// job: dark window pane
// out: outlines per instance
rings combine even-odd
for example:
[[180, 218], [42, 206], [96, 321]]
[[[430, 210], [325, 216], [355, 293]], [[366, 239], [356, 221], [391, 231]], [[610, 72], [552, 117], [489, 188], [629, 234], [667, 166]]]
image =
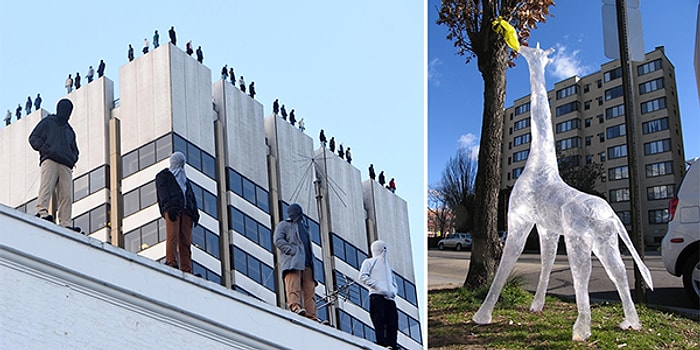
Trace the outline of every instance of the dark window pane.
[[259, 243], [262, 247], [271, 252], [272, 252], [272, 235], [271, 231], [267, 228], [261, 225], [258, 225]]
[[142, 234], [142, 249], [146, 249], [158, 243], [158, 238], [157, 221], [152, 222], [147, 224], [143, 226], [141, 230]]
[[372, 342], [376, 342], [376, 334], [374, 330], [371, 327], [367, 326], [365, 328], [365, 339], [366, 339]]
[[409, 322], [410, 336], [412, 339], [419, 343], [421, 343], [421, 341], [420, 326], [418, 322], [412, 318], [409, 318]]
[[345, 247], [345, 261], [352, 266], [356, 268], [358, 268], [358, 264], [356, 254], [356, 249], [352, 246], [350, 244], [346, 244]]
[[90, 188], [89, 193], [93, 193], [103, 188], [107, 187], [106, 180], [106, 165], [93, 171], [89, 174], [90, 182]]
[[253, 204], [256, 204], [256, 188], [255, 184], [250, 181], [250, 180], [243, 178], [243, 197], [248, 201]]
[[407, 301], [416, 306], [417, 306], [417, 301], [416, 290], [414, 285], [407, 281], [406, 280], [405, 287], [405, 292]]
[[231, 168], [227, 168], [228, 182], [227, 186], [229, 190], [239, 195], [240, 196], [242, 196], [242, 177], [236, 172], [232, 169]]
[[249, 238], [251, 240], [257, 243], [259, 243], [258, 234], [258, 228], [257, 230], [258, 225], [256, 221], [251, 218], [247, 216], [245, 218], [245, 236]]
[[365, 310], [369, 312], [369, 292], [368, 290], [364, 288], [360, 288], [360, 296], [362, 305], [361, 305]]
[[162, 217], [157, 220], [158, 226], [158, 232], [159, 242], [167, 240], [166, 239], [166, 228], [164, 219]]
[[357, 250], [357, 254], [358, 270], [359, 268], [359, 267], [364, 260], [368, 258], [367, 254], [359, 250]]
[[136, 253], [140, 250], [140, 229], [136, 229], [124, 235], [124, 246], [126, 250]]
[[398, 311], [398, 323], [399, 327], [398, 327], [401, 332], [407, 335], [409, 335], [409, 330], [408, 317], [404, 312], [400, 311]]
[[215, 196], [207, 191], [203, 191], [203, 203], [200, 204], [204, 209], [205, 212], [214, 218], [218, 220], [217, 200]]
[[248, 271], [248, 277], [249, 277], [255, 281], [260, 284], [262, 284], [260, 262], [252, 256], [248, 255], [247, 257]]
[[220, 258], [219, 237], [215, 234], [209, 231], [206, 231], [206, 251], [211, 255], [217, 258], [217, 259]]
[[155, 163], [155, 144], [152, 142], [141, 147], [138, 152], [139, 154], [139, 169], [143, 169]]
[[172, 139], [171, 135], [167, 135], [162, 137], [157, 140], [155, 146], [156, 158], [156, 162], [160, 161], [169, 157], [173, 153], [172, 148]]
[[229, 218], [230, 222], [229, 227], [240, 234], [245, 234], [244, 215], [241, 211], [230, 206], [229, 207]]
[[90, 232], [94, 232], [102, 228], [107, 226], [108, 218], [108, 205], [103, 205], [90, 211]]
[[362, 323], [357, 319], [353, 318], [352, 322], [352, 326], [353, 330], [352, 329], [352, 334], [357, 336], [360, 337], [364, 337], [364, 327]]
[[187, 146], [187, 163], [194, 167], [196, 169], [201, 171], [202, 168], [201, 163], [201, 155], [200, 151], [197, 147], [190, 143], [188, 143]]
[[257, 204], [256, 202], [257, 207], [264, 211], [265, 213], [269, 213], [269, 196], [267, 191], [260, 187], [256, 187], [256, 196]]
[[191, 185], [196, 202], [198, 206], [198, 208], [203, 209], [203, 189], [196, 184], [196, 183], [189, 181]]
[[140, 188], [140, 208], [142, 209], [154, 204], [157, 202], [157, 198], [155, 182], [150, 182]]
[[214, 283], [221, 284], [221, 277], [215, 273], [211, 271], [208, 271], [206, 276], [207, 280], [214, 282]]
[[89, 194], [89, 175], [84, 175], [74, 180], [73, 185], [73, 200], [76, 201], [81, 199], [85, 197]]
[[206, 276], [206, 269], [200, 264], [193, 261], [192, 264], [193, 275], [194, 274], [198, 274], [202, 276]]
[[333, 234], [332, 237], [332, 246], [333, 254], [342, 260], [345, 260], [345, 253], [344, 242], [337, 235]]
[[339, 310], [339, 314], [340, 322], [339, 322], [341, 330], [347, 333], [351, 333], [352, 332], [351, 323], [351, 319], [350, 315], [345, 312], [341, 310]]
[[139, 201], [139, 190], [137, 189], [127, 193], [123, 195], [124, 205], [124, 215], [125, 217], [137, 212], [140, 210]]
[[319, 283], [324, 284], [325, 284], [325, 278], [323, 270], [323, 262], [319, 259], [315, 258], [313, 259], [314, 265], [314, 277]]
[[236, 247], [234, 247], [232, 256], [234, 263], [234, 269], [246, 275], [248, 274], [247, 263], [247, 254], [245, 253], [240, 249]]
[[125, 178], [132, 174], [137, 172], [139, 170], [138, 165], [138, 154], [137, 149], [123, 156], [122, 163], [123, 168], [122, 169], [123, 178]]
[[275, 291], [275, 280], [274, 273], [273, 269], [268, 266], [265, 264], [261, 264], [261, 271], [263, 282], [262, 284], [268, 289], [272, 291]]
[[[319, 307], [317, 310], [317, 317], [318, 317], [322, 320], [328, 320], [328, 312], [327, 307]], [[317, 300], [319, 298], [317, 294], [316, 296]]]
[[90, 214], [91, 213], [87, 212], [75, 218], [73, 224], [74, 227], [78, 227], [85, 231], [88, 231], [90, 227], [90, 220], [89, 216]]
[[348, 289], [348, 299], [353, 303], [361, 307], [361, 303], [360, 288], [358, 284], [352, 284]]
[[173, 134], [174, 152], [178, 151], [182, 153], [187, 157], [187, 143], [184, 139], [179, 136], [175, 134]]
[[320, 246], [321, 245], [320, 234], [320, 225], [315, 222], [309, 219], [308, 221], [309, 225], [309, 231], [312, 242], [313, 242]]
[[216, 175], [215, 160], [212, 156], [205, 152], [201, 152], [202, 158], [202, 172], [206, 175], [212, 179], [216, 180]]
[[406, 299], [405, 293], [404, 280], [403, 278], [394, 273], [395, 279], [396, 279], [397, 289], [397, 294], [405, 299]]
[[204, 228], [202, 226], [198, 225], [199, 226], [193, 227], [192, 234], [192, 245], [193, 245], [204, 251], [206, 251], [206, 247], [205, 236]]

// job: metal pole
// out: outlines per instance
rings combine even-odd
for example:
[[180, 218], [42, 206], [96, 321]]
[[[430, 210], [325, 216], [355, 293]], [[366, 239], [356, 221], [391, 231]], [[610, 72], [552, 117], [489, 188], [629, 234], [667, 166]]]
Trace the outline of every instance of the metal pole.
[[[623, 92], [625, 115], [627, 150], [627, 158], [629, 170], [629, 180], [630, 206], [632, 225], [631, 239], [643, 262], [644, 259], [644, 236], [642, 231], [640, 206], [639, 177], [637, 162], [637, 146], [635, 141], [636, 133], [636, 125], [634, 115], [634, 104], [632, 98], [631, 63], [629, 56], [627, 28], [627, 21], [626, 4], [625, 0], [616, 0], [618, 35], [620, 51], [620, 58], [622, 74]], [[635, 291], [634, 297], [637, 302], [646, 303], [646, 289], [639, 269], [635, 263], [634, 268]]]

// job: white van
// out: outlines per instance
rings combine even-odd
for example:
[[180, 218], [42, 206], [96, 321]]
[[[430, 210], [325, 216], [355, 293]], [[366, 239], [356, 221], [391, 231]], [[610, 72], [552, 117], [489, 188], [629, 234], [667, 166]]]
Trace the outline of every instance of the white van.
[[667, 271], [676, 276], [683, 276], [683, 285], [693, 304], [697, 306], [700, 302], [700, 161], [696, 158], [688, 162], [689, 168], [679, 186], [676, 197], [671, 200], [669, 206], [669, 217], [668, 230], [662, 242], [662, 258]]

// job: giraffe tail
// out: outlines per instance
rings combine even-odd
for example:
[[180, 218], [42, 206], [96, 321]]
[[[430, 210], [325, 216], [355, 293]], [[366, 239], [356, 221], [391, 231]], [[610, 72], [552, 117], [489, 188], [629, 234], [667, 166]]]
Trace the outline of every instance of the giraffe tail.
[[639, 255], [630, 238], [626, 228], [618, 218], [616, 218], [616, 222], [618, 227], [618, 234], [627, 247], [639, 269], [642, 276], [649, 288], [653, 291], [653, 283], [650, 271], [644, 263]]

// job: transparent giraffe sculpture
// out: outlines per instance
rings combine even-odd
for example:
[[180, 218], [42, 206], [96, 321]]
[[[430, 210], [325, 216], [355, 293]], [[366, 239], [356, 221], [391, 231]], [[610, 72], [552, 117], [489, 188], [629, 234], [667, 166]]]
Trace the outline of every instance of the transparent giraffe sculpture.
[[619, 326], [623, 329], [641, 329], [641, 325], [630, 294], [625, 266], [618, 248], [618, 236], [622, 239], [636, 262], [646, 283], [653, 289], [651, 275], [634, 248], [625, 227], [613, 210], [605, 200], [579, 191], [566, 184], [559, 175], [552, 127], [551, 114], [545, 87], [544, 68], [551, 61], [548, 57], [554, 50], [541, 50], [538, 43], [537, 48], [521, 47], [519, 52], [527, 61], [530, 71], [531, 97], [531, 144], [529, 156], [524, 170], [514, 185], [509, 202], [508, 219], [508, 237], [498, 269], [486, 299], [472, 319], [478, 324], [487, 324], [491, 322], [491, 314], [508, 276], [522, 252], [528, 235], [536, 223], [539, 235], [542, 266], [536, 293], [530, 308], [534, 313], [542, 310], [549, 281], [549, 276], [555, 259], [559, 234], [564, 236], [576, 297], [578, 317], [573, 327], [573, 341], [584, 341], [591, 336], [590, 326], [591, 320], [588, 286], [591, 272], [591, 251], [600, 260], [609, 277], [613, 281], [622, 301], [625, 319]]

